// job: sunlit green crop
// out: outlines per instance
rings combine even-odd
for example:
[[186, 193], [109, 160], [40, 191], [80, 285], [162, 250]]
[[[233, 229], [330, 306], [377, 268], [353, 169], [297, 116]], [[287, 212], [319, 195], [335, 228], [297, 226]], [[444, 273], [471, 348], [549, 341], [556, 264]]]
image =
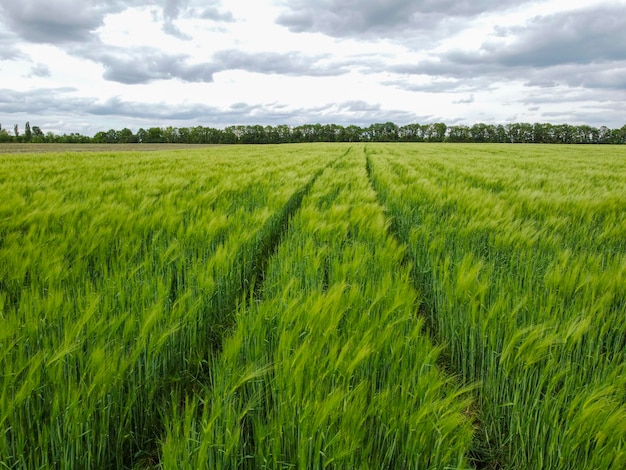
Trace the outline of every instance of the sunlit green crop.
[[0, 161], [0, 235], [0, 275], [1, 341], [0, 422], [4, 431], [0, 437], [0, 459], [8, 468], [85, 468], [120, 467], [156, 461], [155, 442], [162, 432], [162, 413], [171, 393], [178, 388], [188, 389], [206, 374], [206, 361], [232, 323], [236, 301], [252, 280], [257, 261], [280, 227], [285, 205], [326, 163], [327, 157], [310, 152], [283, 150], [269, 153], [260, 148], [253, 151], [236, 148], [212, 151], [80, 155], [4, 156]]
[[601, 469], [626, 468], [626, 252], [626, 153], [619, 147], [578, 147], [426, 146], [412, 147], [370, 146], [368, 158], [374, 184], [395, 221], [399, 238], [408, 244], [410, 256], [415, 263], [414, 278], [424, 290], [432, 333], [443, 341], [452, 367], [468, 381], [477, 383], [480, 429], [476, 435], [478, 456], [506, 468]]
[[145, 152], [0, 155], [0, 467], [12, 469], [75, 468], [196, 468], [585, 469], [626, 469], [626, 151], [623, 147], [411, 144], [358, 144], [236, 146]]
[[[223, 351], [212, 366], [213, 379], [205, 394], [182, 400], [183, 409], [171, 423], [163, 450], [165, 468], [466, 468], [472, 433], [468, 392], [441, 373], [435, 365], [440, 352], [423, 334], [423, 322], [417, 313], [420, 300], [411, 282], [408, 267], [403, 264], [404, 249], [388, 233], [388, 222], [368, 180], [361, 147], [339, 158], [317, 179], [290, 224], [285, 237], [268, 267], [261, 294], [239, 310], [236, 331], [225, 341]], [[201, 418], [195, 416], [202, 406]]]

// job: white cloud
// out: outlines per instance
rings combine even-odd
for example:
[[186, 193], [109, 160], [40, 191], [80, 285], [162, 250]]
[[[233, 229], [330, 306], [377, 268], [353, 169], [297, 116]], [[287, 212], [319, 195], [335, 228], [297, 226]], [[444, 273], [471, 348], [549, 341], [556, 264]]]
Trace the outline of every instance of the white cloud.
[[504, 122], [513, 117], [525, 121], [553, 121], [622, 127], [626, 105], [625, 2], [547, 0], [538, 2], [482, 0], [474, 2], [383, 0], [243, 0], [236, 2], [188, 0], [80, 0], [0, 2], [0, 124], [28, 121], [46, 131], [94, 133], [101, 129], [163, 125], [214, 125], [328, 122], [363, 124], [391, 120], [401, 124], [417, 120], [455, 123]]

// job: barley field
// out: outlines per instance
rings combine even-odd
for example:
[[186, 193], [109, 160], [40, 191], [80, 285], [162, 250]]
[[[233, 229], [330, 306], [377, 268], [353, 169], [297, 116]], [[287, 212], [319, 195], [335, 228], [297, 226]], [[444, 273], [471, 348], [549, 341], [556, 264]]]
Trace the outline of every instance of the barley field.
[[312, 144], [167, 148], [144, 152], [99, 148], [97, 152], [0, 153], [0, 467], [9, 469], [78, 468], [347, 469], [353, 468], [442, 469], [626, 469], [626, 148], [615, 146], [373, 144]]

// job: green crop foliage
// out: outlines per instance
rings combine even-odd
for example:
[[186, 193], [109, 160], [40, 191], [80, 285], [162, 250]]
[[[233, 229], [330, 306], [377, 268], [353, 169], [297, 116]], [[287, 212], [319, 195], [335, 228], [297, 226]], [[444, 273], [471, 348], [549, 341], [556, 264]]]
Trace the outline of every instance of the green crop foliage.
[[265, 249], [281, 226], [285, 205], [326, 163], [317, 153], [284, 149], [270, 154], [260, 147], [254, 151], [232, 148], [207, 151], [137, 154], [57, 155], [2, 157], [0, 168], [0, 310], [1, 321], [0, 392], [0, 460], [6, 468], [121, 468], [142, 463], [150, 466], [156, 458], [156, 440], [162, 432], [163, 402], [178, 388], [188, 389], [207, 373], [206, 360], [232, 322], [237, 299], [249, 286]]
[[368, 159], [374, 184], [394, 218], [398, 236], [409, 245], [410, 258], [415, 262], [414, 278], [423, 289], [428, 306], [430, 331], [444, 342], [451, 366], [467, 381], [478, 382], [479, 429], [475, 446], [478, 457], [502, 468], [601, 469], [626, 468], [626, 237], [626, 155], [620, 147], [581, 148], [574, 147], [430, 146], [370, 146]]
[[597, 469], [626, 469], [626, 149], [618, 147], [393, 144], [319, 144], [230, 146], [147, 152], [47, 153], [0, 156], [0, 467], [9, 469], [78, 468], [234, 468]]
[[[268, 265], [262, 291], [239, 310], [235, 332], [224, 342], [223, 353], [214, 360], [212, 381], [204, 396], [182, 399], [183, 411], [174, 413], [163, 447], [164, 468], [465, 468], [472, 435], [469, 392], [441, 373], [435, 365], [440, 352], [423, 334], [423, 322], [417, 315], [419, 298], [410, 279], [410, 269], [403, 264], [404, 248], [388, 235], [388, 222], [369, 182], [362, 150], [353, 149], [336, 161], [316, 181], [292, 220], [284, 239]], [[193, 417], [201, 407], [201, 417]]]

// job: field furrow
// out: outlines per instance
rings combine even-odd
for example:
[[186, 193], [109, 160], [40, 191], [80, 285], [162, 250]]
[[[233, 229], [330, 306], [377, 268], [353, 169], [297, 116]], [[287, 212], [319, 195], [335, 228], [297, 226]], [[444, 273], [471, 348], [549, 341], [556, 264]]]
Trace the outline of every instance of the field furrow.
[[618, 146], [525, 146], [374, 143], [238, 146], [145, 152], [0, 155], [0, 467], [14, 469], [65, 468], [209, 468], [213, 469], [352, 468], [610, 470], [626, 467], [626, 153]]
[[5, 202], [0, 206], [0, 302], [2, 322], [0, 367], [2, 371], [0, 422], [5, 431], [0, 438], [0, 460], [7, 468], [118, 468], [155, 463], [155, 442], [162, 430], [163, 404], [175, 390], [193, 388], [200, 377], [208, 375], [207, 356], [219, 346], [225, 331], [232, 327], [237, 300], [248, 291], [286, 221], [317, 173], [326, 165], [325, 157], [314, 153], [282, 151], [268, 159], [262, 151], [244, 152], [237, 148], [190, 153], [110, 155], [11, 156], [0, 161], [0, 191]]
[[223, 351], [210, 368], [213, 372], [205, 394], [178, 398], [185, 405], [172, 411], [168, 434], [162, 445], [162, 463], [165, 468], [467, 468], [467, 454], [472, 437], [469, 394], [436, 368], [439, 352], [422, 333], [423, 321], [417, 315], [419, 299], [409, 280], [409, 269], [402, 264], [404, 248], [387, 235], [388, 223], [367, 178], [364, 155], [360, 149], [347, 154], [322, 173], [292, 219], [287, 232], [267, 268], [260, 298], [239, 310], [235, 332], [224, 343]]
[[626, 330], [624, 326], [626, 269], [626, 165], [622, 149], [593, 150], [565, 147], [549, 157], [537, 148], [505, 149], [492, 146], [463, 147], [461, 154], [453, 145], [438, 149], [431, 147], [370, 146], [369, 159], [374, 184], [389, 211], [415, 265], [414, 276], [429, 305], [431, 329], [445, 347], [452, 368], [468, 381], [477, 381], [479, 426], [474, 452], [479, 464], [506, 468], [601, 469], [626, 468]]

